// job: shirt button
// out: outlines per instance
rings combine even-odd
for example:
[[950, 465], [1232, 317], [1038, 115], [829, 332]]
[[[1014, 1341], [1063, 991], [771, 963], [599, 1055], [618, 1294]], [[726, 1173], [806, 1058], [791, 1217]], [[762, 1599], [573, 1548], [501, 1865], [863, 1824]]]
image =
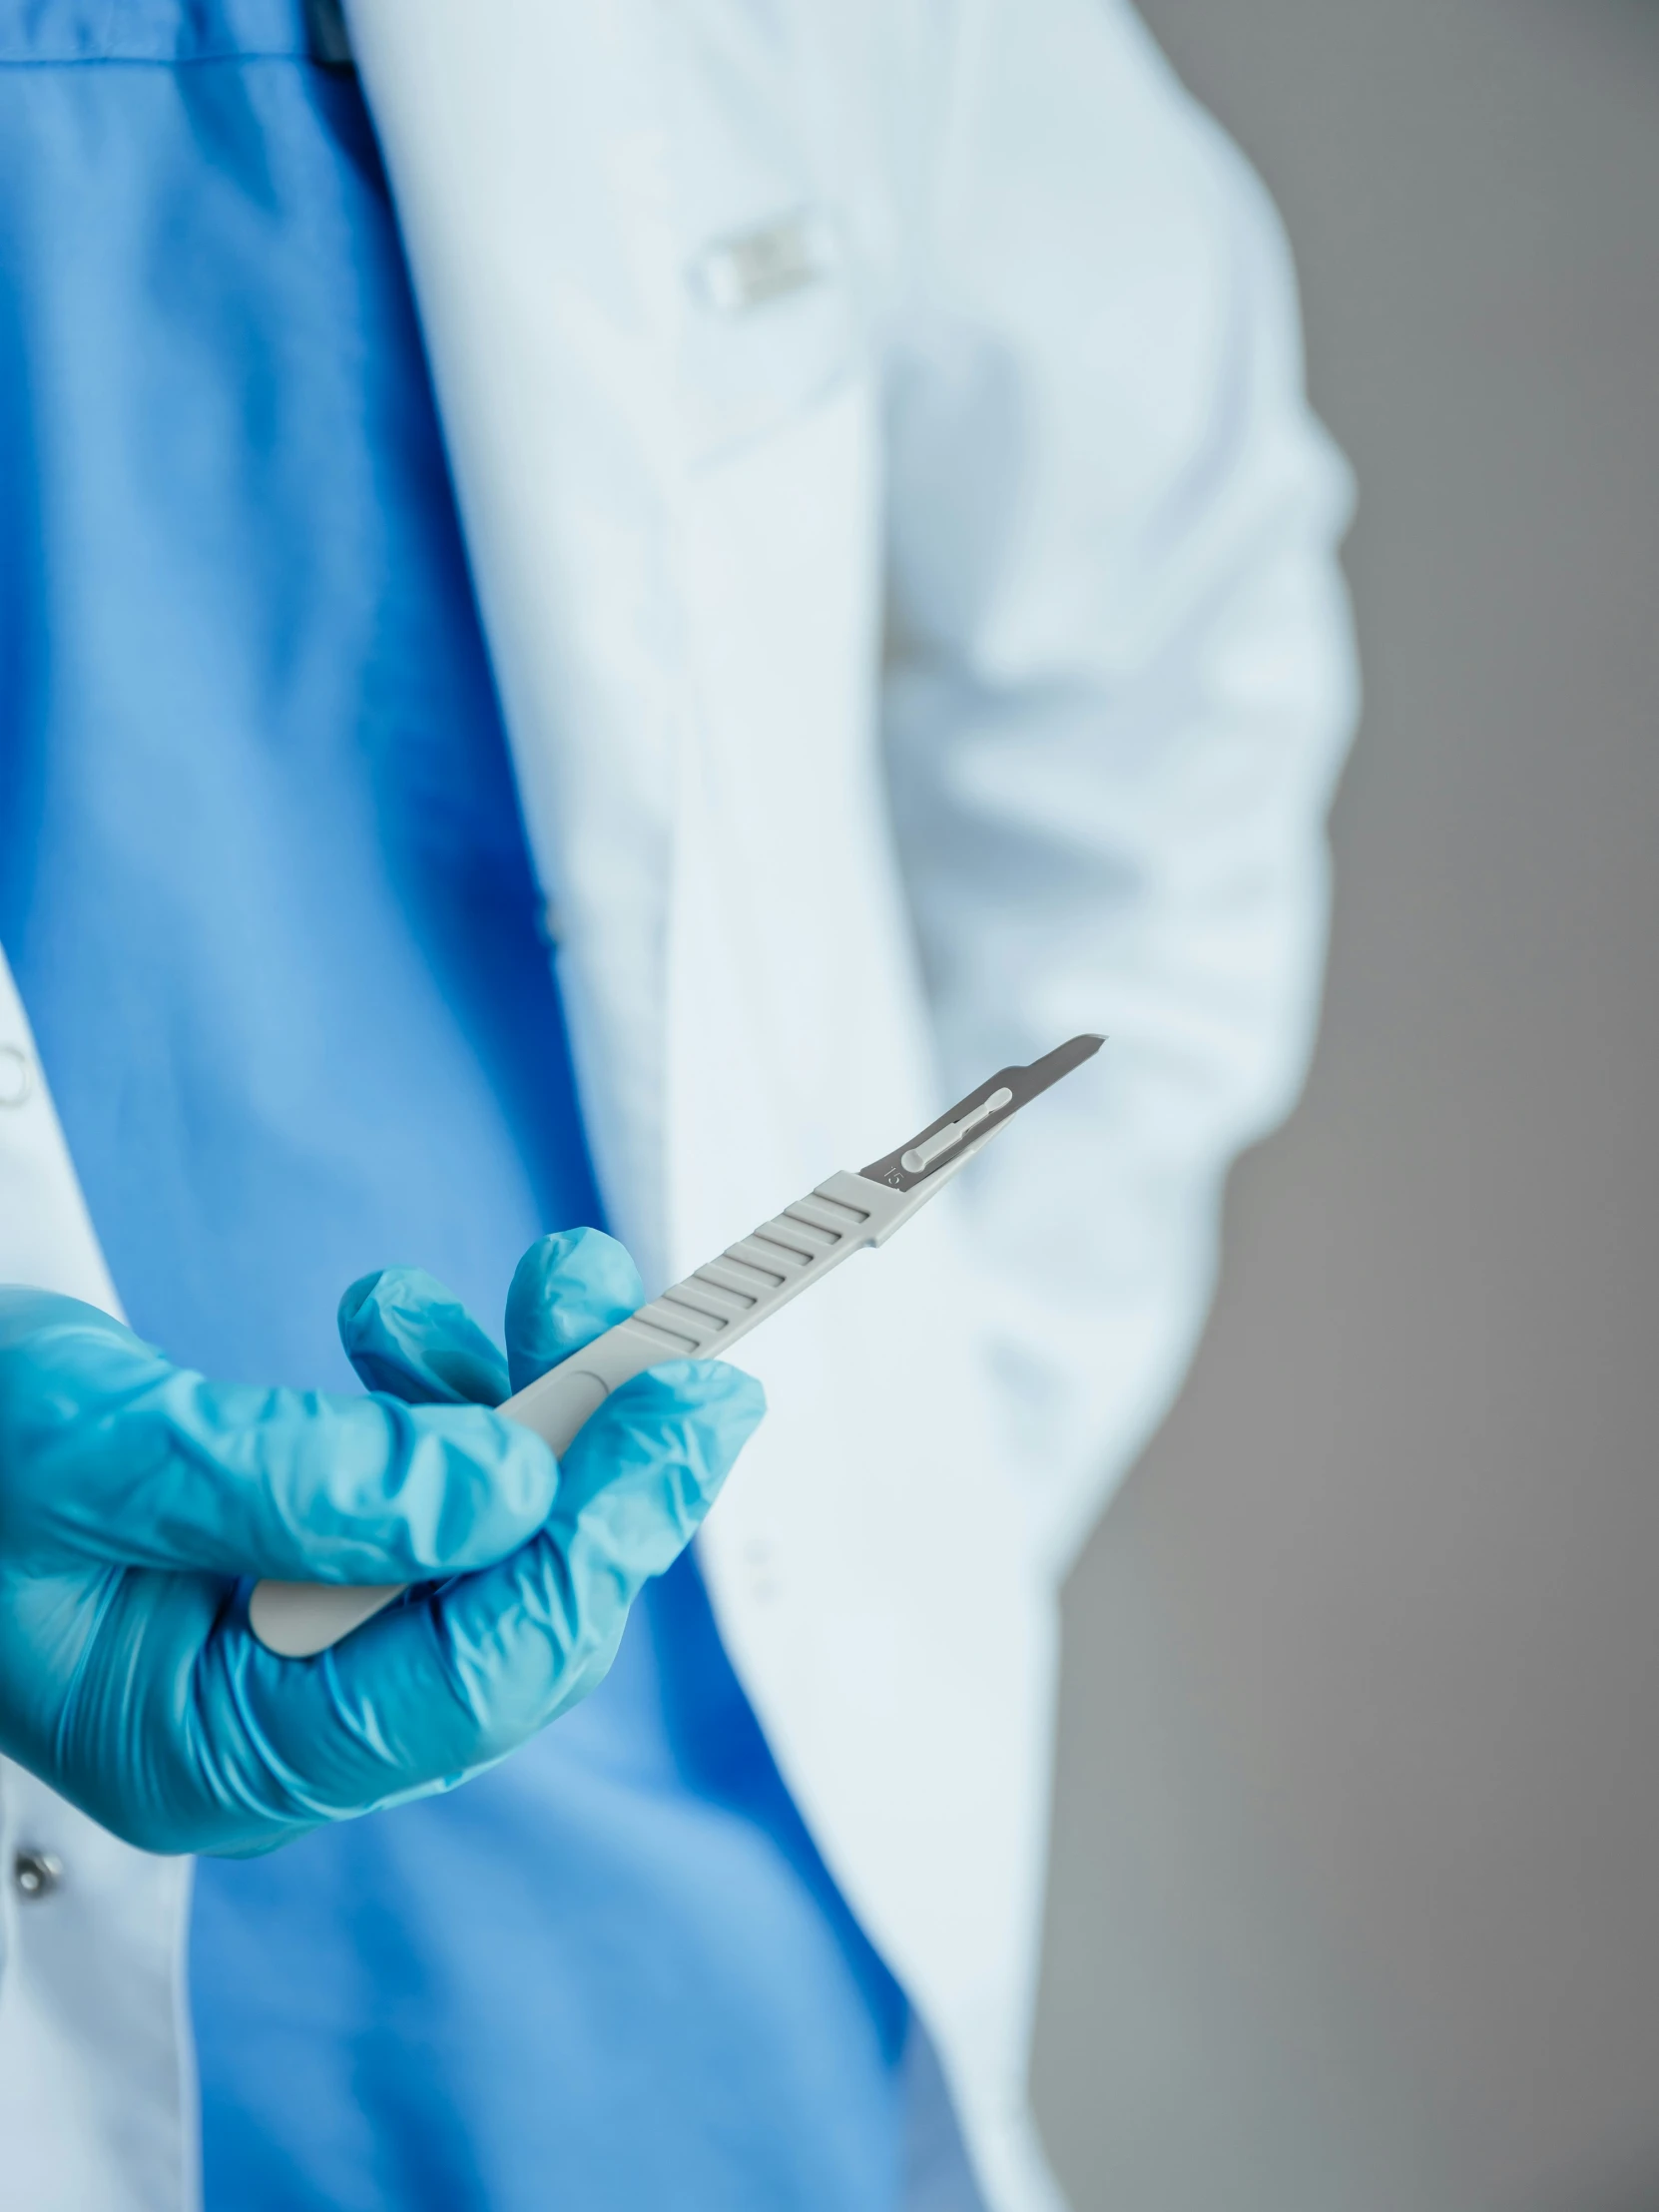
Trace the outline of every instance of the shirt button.
[[29, 1849], [20, 1849], [13, 1855], [12, 1876], [15, 1888], [25, 1900], [36, 1901], [48, 1897], [60, 1886], [63, 1875], [62, 1861], [52, 1853]]
[[14, 1108], [23, 1105], [29, 1097], [33, 1086], [33, 1073], [30, 1059], [20, 1046], [0, 1042], [0, 1108]]

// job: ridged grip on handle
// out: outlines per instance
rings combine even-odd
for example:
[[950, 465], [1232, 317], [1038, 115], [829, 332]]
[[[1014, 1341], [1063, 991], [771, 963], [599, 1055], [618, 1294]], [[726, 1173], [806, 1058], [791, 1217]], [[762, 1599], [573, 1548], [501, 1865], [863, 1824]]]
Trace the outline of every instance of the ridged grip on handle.
[[[681, 1359], [716, 1358], [855, 1251], [883, 1241], [961, 1164], [960, 1159], [912, 1192], [898, 1192], [843, 1170], [504, 1402], [499, 1411], [542, 1436], [556, 1454], [562, 1454], [585, 1422], [611, 1392], [640, 1372]], [[361, 1586], [262, 1581], [253, 1592], [249, 1619], [260, 1640], [280, 1656], [305, 1658], [326, 1649], [400, 1595], [400, 1586]]]

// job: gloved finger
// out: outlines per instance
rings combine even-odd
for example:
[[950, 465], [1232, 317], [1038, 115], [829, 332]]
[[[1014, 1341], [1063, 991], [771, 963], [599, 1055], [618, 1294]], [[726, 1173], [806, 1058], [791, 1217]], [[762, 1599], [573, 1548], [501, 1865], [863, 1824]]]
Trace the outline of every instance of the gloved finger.
[[511, 1388], [516, 1391], [634, 1312], [644, 1303], [644, 1287], [632, 1260], [622, 1244], [592, 1228], [581, 1228], [542, 1238], [522, 1257], [510, 1286], [506, 1310], [506, 1342]]
[[370, 1390], [383, 1391], [410, 1403], [497, 1404], [510, 1392], [507, 1364], [498, 1348], [447, 1289], [421, 1269], [392, 1267], [358, 1279], [340, 1300], [337, 1319], [341, 1344], [355, 1372]]
[[8, 1469], [5, 1504], [10, 1533], [51, 1553], [126, 1565], [356, 1583], [389, 1583], [448, 1576], [500, 1559], [542, 1525], [558, 1474], [548, 1447], [528, 1430], [478, 1406], [408, 1406], [384, 1396], [353, 1398], [213, 1382], [174, 1366], [106, 1315], [72, 1301], [31, 1294], [38, 1302], [32, 1329], [8, 1345], [0, 1329], [0, 1465]]
[[351, 1286], [341, 1301], [338, 1319], [342, 1346], [366, 1385], [413, 1402], [477, 1402], [495, 1404], [637, 1309], [644, 1299], [643, 1285], [624, 1247], [596, 1230], [579, 1229], [543, 1237], [522, 1257], [507, 1300], [507, 1362], [452, 1294], [423, 1271], [399, 1266], [362, 1278]]
[[[302, 1662], [277, 1660], [243, 1629], [217, 1635], [207, 1657], [230, 1677], [215, 1701], [253, 1714], [256, 1728], [233, 1748], [238, 1770], [225, 1786], [249, 1804], [308, 1821], [339, 1817], [461, 1778], [501, 1757], [596, 1685], [614, 1651], [629, 1607], [646, 1577], [665, 1571], [693, 1534], [765, 1408], [757, 1382], [722, 1363], [681, 1363], [636, 1378], [605, 1402], [570, 1447], [547, 1525], [511, 1557], [425, 1600], [382, 1614], [326, 1653]], [[264, 1824], [250, 1813], [247, 1848], [260, 1849]]]

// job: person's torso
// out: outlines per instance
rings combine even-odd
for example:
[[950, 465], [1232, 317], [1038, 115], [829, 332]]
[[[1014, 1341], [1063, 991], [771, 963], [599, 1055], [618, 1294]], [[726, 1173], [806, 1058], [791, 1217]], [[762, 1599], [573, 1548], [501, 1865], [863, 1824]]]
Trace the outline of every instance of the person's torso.
[[[557, 892], [560, 987], [606, 1211], [658, 1289], [838, 1166], [872, 1156], [938, 1109], [932, 1031], [888, 812], [879, 741], [885, 428], [871, 320], [908, 242], [890, 178], [911, 162], [947, 67], [917, 82], [911, 11], [713, 0], [668, 17], [645, 1], [503, 0], [483, 40], [458, 0], [423, 0], [413, 30], [401, 0], [351, 0], [352, 36], [390, 171], [538, 873]], [[745, 1345], [772, 1406], [698, 1544], [725, 1646], [838, 1884], [936, 2030], [975, 2142], [994, 2163], [1018, 2134], [1040, 1886], [1055, 1633], [1051, 1586], [997, 1447], [999, 1403], [983, 1358], [983, 1271], [947, 1193], [916, 1227]], [[40, 1965], [0, 1981], [0, 2042], [15, 2055], [0, 2106], [45, 2145], [98, 2137], [99, 2171], [124, 2172], [116, 2142], [147, 2131], [165, 2156], [176, 2066], [165, 2016], [167, 1883], [130, 1853], [75, 1909], [144, 1998], [56, 2065], [60, 1940], [53, 1915], [26, 1916], [16, 1938]], [[0, 1115], [0, 1271], [107, 1302], [103, 1262], [38, 1068], [22, 1110]], [[0, 0], [0, 59], [23, 62], [56, 39], [63, 62], [199, 61], [203, 8], [64, 9]], [[797, 259], [791, 286], [745, 281], [804, 210], [830, 245]], [[83, 1861], [103, 1848], [59, 1802], [29, 1817]], [[56, 369], [11, 348], [0, 383], [47, 389]], [[0, 1045], [29, 1029], [0, 966]], [[236, 0], [244, 26], [287, 20], [287, 0]], [[47, 2077], [63, 2083], [63, 2120], [33, 2129]], [[27, 1780], [0, 1764], [0, 1794], [27, 1811]], [[123, 235], [85, 234], [123, 266]]]
[[[303, 60], [295, 10], [184, 10], [202, 45], [172, 68], [51, 66], [9, 80], [7, 401], [9, 599], [0, 919], [113, 1275], [136, 1328], [214, 1373], [343, 1387], [331, 1308], [347, 1280], [391, 1258], [424, 1264], [492, 1320], [518, 1252], [541, 1230], [599, 1214], [541, 922], [547, 892], [529, 865], [391, 215], [354, 83]], [[801, 2205], [874, 2206], [898, 2189], [896, 2070], [905, 2005], [821, 1868], [725, 1658], [689, 1560], [646, 1599], [608, 1684], [558, 1728], [467, 1790], [317, 1836], [267, 1861], [199, 1869], [194, 1955], [210, 2206]]]

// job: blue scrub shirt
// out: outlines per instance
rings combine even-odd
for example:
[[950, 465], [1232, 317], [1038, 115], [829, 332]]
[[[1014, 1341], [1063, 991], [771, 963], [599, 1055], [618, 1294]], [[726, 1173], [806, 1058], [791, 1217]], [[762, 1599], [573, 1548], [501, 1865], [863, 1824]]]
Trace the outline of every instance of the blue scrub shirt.
[[[0, 922], [114, 1274], [136, 1328], [181, 1360], [224, 1377], [349, 1388], [332, 1310], [351, 1278], [395, 1259], [426, 1266], [493, 1322], [519, 1252], [546, 1228], [599, 1219], [547, 950], [390, 204], [355, 80], [311, 65], [295, 0], [0, 0]], [[790, 1801], [730, 1667], [689, 1557], [642, 1598], [611, 1677], [585, 1705], [467, 1789], [316, 1835], [262, 1861], [200, 1865], [191, 1955], [210, 2212], [543, 2211], [875, 2212], [898, 2199], [903, 1998], [838, 1898]]]

